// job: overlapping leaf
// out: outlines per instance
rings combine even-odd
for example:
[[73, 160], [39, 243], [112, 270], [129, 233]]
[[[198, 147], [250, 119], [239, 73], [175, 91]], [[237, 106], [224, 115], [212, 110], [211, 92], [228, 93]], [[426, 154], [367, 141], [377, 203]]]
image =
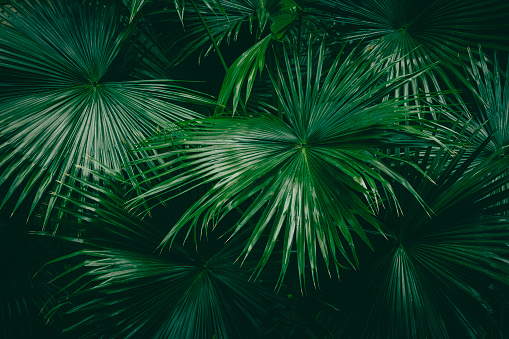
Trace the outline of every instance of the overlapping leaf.
[[506, 70], [502, 70], [498, 58], [498, 53], [495, 51], [492, 68], [488, 64], [488, 57], [479, 48], [479, 58], [475, 57], [469, 50], [470, 62], [470, 67], [467, 67], [467, 74], [473, 84], [472, 88], [475, 100], [475, 107], [467, 114], [468, 118], [473, 119], [475, 128], [481, 128], [480, 133], [481, 137], [486, 138], [490, 135], [494, 135], [487, 148], [491, 153], [501, 149], [509, 144], [509, 82], [507, 78], [509, 74], [509, 63]]
[[265, 67], [265, 55], [272, 38], [270, 35], [269, 35], [258, 42], [238, 58], [227, 71], [223, 85], [219, 94], [218, 101], [221, 105], [226, 105], [233, 91], [233, 111], [235, 112], [240, 99], [241, 91], [244, 81], [246, 81], [246, 86], [247, 86], [245, 98], [247, 102], [250, 95], [257, 73], [262, 71]]
[[471, 1], [455, 0], [422, 1], [406, 0], [378, 0], [348, 1], [323, 0], [326, 21], [337, 23], [336, 28], [338, 35], [330, 38], [341, 41], [362, 39], [367, 53], [374, 57], [386, 57], [392, 55], [401, 61], [394, 64], [388, 76], [396, 76], [410, 73], [431, 63], [441, 62], [444, 67], [436, 68], [397, 92], [397, 96], [408, 96], [422, 91], [429, 93], [453, 88], [448, 77], [448, 72], [458, 72], [458, 55], [466, 59], [466, 48], [476, 46], [481, 43], [487, 47], [498, 46], [499, 48], [507, 45], [507, 22], [509, 10], [509, 4], [502, 0]]
[[237, 40], [239, 33], [244, 26], [248, 26], [251, 33], [255, 33], [255, 37], [260, 37], [262, 33], [270, 24], [270, 18], [279, 12], [279, 0], [264, 0], [260, 1], [238, 0], [223, 0], [217, 2], [223, 10], [219, 11], [208, 4], [199, 2], [196, 5], [204, 21], [202, 22], [195, 11], [192, 11], [186, 15], [185, 27], [186, 33], [182, 41], [187, 41], [176, 59], [181, 60], [193, 52], [202, 50], [202, 53], [208, 54], [213, 47], [211, 40], [207, 33], [207, 28], [219, 45], [223, 42], [229, 43], [232, 40]]

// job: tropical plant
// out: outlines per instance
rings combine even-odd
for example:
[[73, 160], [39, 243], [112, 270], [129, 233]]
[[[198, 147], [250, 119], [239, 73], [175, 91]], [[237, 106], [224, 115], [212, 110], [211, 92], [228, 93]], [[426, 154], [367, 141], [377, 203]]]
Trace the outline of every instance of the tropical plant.
[[[405, 106], [402, 100], [383, 100], [386, 94], [412, 78], [397, 78], [390, 82], [379, 82], [387, 66], [377, 69], [370, 62], [351, 54], [345, 58], [336, 58], [326, 77], [322, 78], [324, 49], [322, 45], [314, 62], [311, 46], [303, 67], [298, 58], [292, 59], [285, 53], [286, 70], [278, 66], [278, 77], [273, 82], [284, 111], [284, 119], [265, 114], [254, 117], [215, 117], [186, 124], [182, 132], [175, 134], [170, 142], [159, 137], [150, 141], [147, 150], [155, 150], [178, 145], [177, 150], [159, 154], [166, 170], [157, 175], [170, 177], [136, 198], [133, 209], [148, 198], [162, 196], [161, 202], [179, 196], [181, 192], [206, 183], [212, 183], [210, 188], [181, 218], [162, 241], [171, 244], [175, 235], [183, 228], [203, 232], [214, 227], [228, 212], [236, 208], [245, 208], [242, 218], [232, 229], [234, 235], [255, 218], [251, 237], [243, 252], [248, 254], [266, 230], [270, 233], [260, 264], [260, 270], [269, 259], [277, 240], [283, 235], [283, 259], [280, 280], [284, 277], [295, 241], [300, 278], [304, 279], [307, 251], [313, 280], [315, 282], [318, 264], [316, 251], [318, 246], [328, 270], [331, 263], [337, 271], [341, 266], [338, 260], [343, 258], [352, 264], [357, 262], [354, 244], [348, 225], [369, 245], [360, 220], [366, 221], [373, 227], [379, 229], [371, 211], [377, 210], [382, 188], [395, 200], [393, 189], [386, 178], [391, 177], [419, 197], [406, 180], [380, 161], [387, 156], [378, 149], [430, 144], [433, 138], [422, 131], [423, 125], [406, 126], [400, 122], [416, 112]], [[351, 255], [344, 249], [342, 241], [347, 241]], [[368, 204], [359, 197], [363, 195], [368, 199]]]
[[506, 62], [509, 4], [503, 0], [379, 0], [261, 0], [114, 0], [0, 0], [0, 252], [0, 338], [42, 336], [41, 327], [74, 338], [221, 338], [232, 337], [323, 338], [504, 338], [509, 336], [509, 252], [507, 125], [508, 69]]

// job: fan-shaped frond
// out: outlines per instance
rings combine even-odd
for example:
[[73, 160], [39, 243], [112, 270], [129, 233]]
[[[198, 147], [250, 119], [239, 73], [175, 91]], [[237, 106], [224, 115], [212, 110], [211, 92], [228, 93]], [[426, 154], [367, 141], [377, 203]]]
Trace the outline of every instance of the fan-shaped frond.
[[133, 201], [131, 206], [136, 206], [145, 200], [155, 198], [166, 200], [179, 196], [182, 192], [209, 182], [212, 187], [182, 217], [164, 239], [163, 244], [170, 243], [180, 230], [213, 228], [230, 210], [243, 208], [243, 216], [232, 229], [233, 234], [253, 223], [252, 236], [244, 251], [247, 256], [263, 234], [268, 235], [265, 251], [259, 265], [262, 269], [279, 240], [283, 243], [282, 279], [289, 263], [290, 255], [296, 249], [299, 271], [303, 279], [307, 254], [314, 278], [318, 267], [318, 250], [325, 260], [327, 268], [331, 264], [338, 269], [340, 258], [356, 258], [355, 249], [349, 226], [369, 245], [368, 240], [362, 227], [365, 222], [378, 229], [371, 207], [376, 210], [380, 197], [379, 184], [394, 198], [393, 189], [386, 177], [390, 177], [417, 195], [407, 181], [382, 163], [379, 149], [388, 147], [429, 144], [431, 139], [421, 131], [421, 125], [407, 126], [400, 123], [415, 112], [400, 100], [383, 100], [389, 92], [411, 78], [399, 78], [388, 83], [379, 83], [385, 68], [379, 68], [364, 59], [354, 59], [352, 54], [345, 59], [338, 57], [327, 74], [323, 69], [322, 48], [315, 62], [311, 46], [306, 65], [292, 64], [290, 57], [286, 55], [286, 69], [278, 67], [278, 76], [282, 84], [281, 90], [274, 84], [284, 111], [284, 120], [268, 115], [234, 118], [216, 117], [187, 124], [184, 132], [173, 134], [171, 143], [158, 137], [148, 141], [149, 149], [181, 147], [168, 153], [161, 153], [159, 157], [167, 162], [161, 166], [170, 177]]
[[341, 337], [392, 338], [421, 338], [425, 337], [442, 338], [465, 337], [474, 338], [485, 337], [489, 331], [494, 338], [503, 336], [500, 327], [490, 319], [493, 311], [489, 297], [495, 296], [490, 286], [500, 284], [506, 288], [509, 283], [509, 218], [499, 213], [509, 210], [508, 204], [498, 204], [509, 196], [509, 191], [497, 192], [498, 188], [506, 184], [509, 179], [501, 175], [507, 171], [509, 161], [507, 157], [499, 158], [498, 154], [472, 167], [474, 160], [488, 143], [489, 139], [468, 157], [463, 157], [464, 150], [460, 150], [454, 157], [442, 149], [435, 157], [429, 157], [430, 150], [415, 153], [415, 160], [437, 184], [420, 180], [414, 171], [407, 172], [414, 186], [435, 213], [431, 218], [423, 212], [416, 200], [406, 192], [400, 190], [397, 195], [406, 214], [402, 216], [390, 209], [383, 211], [380, 216], [382, 227], [390, 241], [377, 247], [377, 257], [362, 269], [359, 275], [350, 281], [363, 295], [343, 295], [340, 302], [346, 306], [345, 300], [351, 302], [350, 319], [356, 319], [349, 324], [347, 319], [340, 331]]
[[362, 39], [365, 47], [365, 52], [374, 57], [385, 57], [393, 55], [400, 61], [394, 64], [389, 74], [392, 77], [410, 73], [431, 63], [440, 62], [443, 66], [434, 69], [397, 92], [397, 96], [406, 96], [416, 94], [422, 91], [428, 93], [453, 88], [448, 77], [448, 72], [458, 72], [458, 55], [466, 59], [466, 47], [476, 46], [480, 43], [486, 46], [504, 48], [507, 44], [507, 22], [509, 10], [509, 3], [503, 0], [472, 1], [456, 0], [423, 1], [405, 0], [373, 0], [351, 1], [323, 0], [326, 20], [334, 23], [338, 34], [330, 39], [342, 41]]
[[94, 2], [80, 5], [78, 1], [50, 2], [27, 2], [13, 3], [0, 14], [0, 108], [0, 166], [1, 170], [0, 183], [5, 186], [2, 206], [12, 197], [16, 200], [15, 209], [29, 196], [31, 201], [30, 215], [47, 190], [54, 188], [54, 180], [65, 181], [65, 173], [80, 174], [75, 165], [82, 165], [81, 174], [86, 177], [88, 170], [94, 167], [84, 156], [91, 156], [114, 168], [119, 168], [128, 161], [124, 146], [136, 143], [152, 134], [158, 127], [167, 127], [171, 122], [201, 116], [176, 104], [199, 100], [197, 96], [167, 80], [143, 80], [129, 81], [131, 60], [137, 59], [136, 42], [127, 29], [126, 19], [120, 15], [115, 6], [103, 6]]
[[111, 338], [150, 337], [154, 338], [257, 337], [257, 333], [263, 333], [264, 314], [270, 309], [275, 296], [258, 285], [247, 280], [246, 271], [234, 263], [236, 256], [235, 246], [217, 246], [202, 240], [197, 248], [186, 248], [176, 245], [168, 251], [154, 253], [168, 220], [172, 207], [161, 209], [154, 219], [141, 220], [126, 212], [122, 205], [130, 186], [120, 174], [108, 169], [108, 173], [92, 172], [95, 183], [74, 178], [77, 185], [68, 187], [73, 194], [60, 196], [65, 219], [61, 223], [77, 220], [79, 224], [69, 224], [68, 228], [81, 231], [78, 236], [71, 236], [66, 239], [83, 243], [84, 248], [70, 255], [56, 259], [50, 265], [69, 264], [68, 268], [58, 279], [66, 278], [70, 283], [67, 289], [71, 294], [61, 300], [61, 304], [51, 310], [50, 316], [64, 310], [66, 314], [62, 322], [68, 324], [65, 330], [81, 337], [106, 337]]

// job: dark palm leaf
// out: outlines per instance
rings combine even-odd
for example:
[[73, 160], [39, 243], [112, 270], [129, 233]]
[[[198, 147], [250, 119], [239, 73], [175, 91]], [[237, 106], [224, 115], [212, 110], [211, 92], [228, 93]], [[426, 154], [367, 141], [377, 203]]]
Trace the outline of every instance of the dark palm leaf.
[[[48, 2], [19, 2], [5, 8], [0, 15], [0, 70], [2, 77], [0, 84], [0, 160], [0, 184], [5, 185], [3, 205], [14, 195], [16, 200], [15, 210], [29, 195], [31, 200], [30, 215], [44, 194], [53, 187], [55, 180], [64, 181], [66, 173], [86, 175], [93, 165], [84, 155], [89, 155], [114, 168], [119, 168], [128, 161], [123, 145], [137, 143], [160, 127], [165, 127], [171, 122], [200, 116], [174, 103], [196, 101], [196, 96], [167, 80], [145, 80], [129, 81], [130, 65], [137, 64], [139, 41], [131, 41], [130, 29], [126, 24], [127, 18], [120, 16], [117, 6], [105, 6], [96, 2], [80, 5], [78, 1]], [[75, 164], [82, 165], [82, 170], [76, 169]], [[55, 203], [51, 200], [49, 209]]]
[[62, 300], [61, 304], [51, 310], [50, 315], [66, 310], [66, 316], [62, 321], [69, 325], [64, 329], [80, 337], [128, 338], [133, 337], [168, 338], [256, 337], [263, 332], [262, 321], [266, 312], [271, 308], [275, 296], [258, 285], [247, 280], [246, 271], [233, 264], [236, 258], [235, 247], [201, 241], [196, 250], [193, 245], [190, 249], [177, 245], [173, 247], [170, 252], [154, 253], [171, 215], [173, 206], [163, 209], [150, 220], [141, 220], [127, 213], [122, 205], [129, 187], [123, 180], [121, 175], [110, 170], [108, 174], [93, 172], [96, 182], [102, 181], [101, 185], [75, 178], [77, 185], [67, 187], [73, 191], [72, 197], [65, 195], [61, 196], [66, 207], [62, 209], [67, 221], [76, 220], [80, 223], [69, 227], [81, 230], [79, 237], [68, 237], [69, 240], [84, 243], [84, 249], [56, 260], [50, 265], [69, 263], [69, 268], [58, 278], [72, 281], [68, 288], [72, 293]]
[[[390, 82], [378, 84], [386, 67], [373, 65], [364, 59], [354, 59], [354, 53], [343, 59], [338, 57], [326, 76], [322, 76], [323, 48], [315, 61], [310, 47], [306, 66], [291, 65], [290, 57], [286, 55], [288, 78], [284, 74], [283, 69], [278, 67], [278, 76], [282, 84], [282, 90], [277, 92], [285, 113], [284, 120], [268, 115], [235, 118], [217, 117], [188, 124], [185, 132], [174, 135], [171, 144], [159, 137], [149, 141], [149, 149], [181, 146], [179, 150], [160, 154], [160, 159], [166, 159], [166, 173], [173, 177], [153, 187], [130, 204], [134, 208], [147, 199], [167, 200], [179, 196], [184, 191], [206, 183], [213, 184], [207, 193], [189, 209], [169, 232], [162, 244], [171, 243], [178, 232], [183, 229], [205, 230], [216, 225], [229, 211], [241, 207], [244, 211], [243, 216], [232, 229], [234, 235], [253, 221], [252, 236], [244, 250], [247, 256], [263, 234], [269, 234], [266, 247], [259, 266], [264, 266], [279, 239], [283, 247], [281, 279], [286, 271], [295, 243], [300, 274], [303, 280], [307, 253], [314, 281], [318, 263], [317, 245], [327, 265], [340, 266], [339, 259], [353, 257], [356, 262], [355, 248], [349, 226], [369, 245], [360, 220], [378, 228], [373, 213], [381, 198], [379, 184], [394, 198], [393, 188], [385, 178], [390, 177], [417, 195], [407, 181], [381, 162], [381, 157], [386, 157], [376, 149], [397, 146], [430, 144], [417, 125], [407, 126], [399, 124], [416, 111], [404, 106], [405, 101], [391, 100], [382, 101], [385, 96], [411, 77], [398, 78]], [[372, 211], [362, 197], [367, 198]], [[351, 254], [344, 246], [345, 240]]]
[[[503, 337], [500, 326], [490, 321], [494, 312], [488, 297], [495, 295], [490, 286], [501, 283], [505, 290], [509, 282], [509, 250], [507, 246], [509, 239], [509, 218], [499, 214], [509, 209], [509, 204], [496, 204], [509, 196], [509, 190], [494, 195], [500, 186], [505, 185], [509, 179], [502, 175], [509, 167], [509, 157], [499, 158], [498, 154], [471, 168], [475, 158], [486, 146], [487, 141], [468, 157], [463, 156], [464, 150], [459, 150], [456, 156], [442, 149], [436, 157], [429, 157], [431, 150], [423, 150], [414, 154], [416, 163], [423, 167], [438, 185], [421, 180], [416, 172], [403, 168], [414, 186], [435, 213], [431, 218], [423, 212], [416, 200], [404, 190], [400, 190], [397, 195], [405, 212], [404, 216], [398, 215], [395, 210], [387, 209], [380, 216], [382, 228], [389, 237], [389, 242], [381, 245], [377, 251], [377, 257], [349, 282], [363, 294], [347, 295], [343, 293], [338, 301], [349, 315], [340, 331], [341, 337], [364, 338], [453, 338], [457, 337], [482, 338], [491, 332], [494, 337]], [[352, 291], [346, 284], [342, 289]], [[352, 309], [346, 308], [350, 301]]]
[[431, 63], [440, 62], [444, 65], [425, 74], [417, 81], [408, 85], [396, 94], [399, 96], [407, 96], [424, 91], [428, 93], [440, 90], [444, 84], [452, 89], [447, 73], [453, 71], [457, 72], [458, 55], [466, 59], [466, 48], [481, 43], [487, 47], [505, 48], [508, 39], [506, 34], [509, 11], [509, 2], [502, 0], [471, 1], [459, 0], [419, 1], [411, 0], [367, 0], [357, 1], [321, 0], [326, 6], [326, 20], [338, 23], [339, 34], [330, 38], [337, 41], [354, 40], [362, 40], [366, 52], [375, 57], [386, 57], [392, 55], [398, 59], [405, 55], [391, 70], [390, 77], [410, 73]]
[[124, 0], [124, 3], [129, 7], [130, 13], [129, 22], [132, 22], [133, 20], [138, 14], [142, 9], [150, 0]]

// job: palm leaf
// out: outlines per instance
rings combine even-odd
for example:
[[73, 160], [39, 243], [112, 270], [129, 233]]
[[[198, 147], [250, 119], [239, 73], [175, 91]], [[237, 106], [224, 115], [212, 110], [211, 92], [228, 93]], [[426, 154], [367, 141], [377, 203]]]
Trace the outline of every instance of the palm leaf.
[[[0, 134], [0, 182], [5, 188], [4, 206], [11, 197], [16, 201], [13, 210], [17, 209], [24, 200], [31, 199], [30, 215], [49, 189], [60, 190], [54, 186], [54, 180], [65, 181], [65, 173], [87, 176], [88, 170], [94, 167], [93, 163], [86, 159], [84, 155], [92, 156], [111, 167], [118, 169], [128, 161], [124, 147], [150, 135], [159, 127], [166, 127], [170, 122], [199, 117], [197, 113], [176, 104], [197, 101], [197, 96], [167, 80], [129, 80], [129, 63], [137, 58], [136, 42], [130, 43], [129, 30], [125, 30], [127, 18], [120, 17], [115, 6], [103, 6], [99, 4], [85, 4], [81, 6], [78, 2], [68, 1], [56, 3], [43, 1], [18, 3], [4, 9], [0, 16], [0, 71], [3, 75], [0, 84], [0, 123], [2, 127]], [[55, 203], [51, 199], [48, 214]], [[82, 170], [78, 171], [74, 165], [82, 165]]]
[[[131, 207], [136, 207], [146, 200], [159, 199], [165, 201], [178, 196], [194, 187], [210, 183], [210, 189], [187, 211], [166, 236], [162, 244], [171, 243], [180, 230], [202, 232], [215, 225], [231, 210], [241, 208], [244, 215], [232, 227], [233, 235], [252, 223], [252, 235], [243, 252], [248, 255], [263, 234], [268, 235], [266, 247], [259, 264], [260, 270], [266, 264], [278, 239], [283, 245], [283, 255], [280, 282], [285, 274], [295, 242], [300, 277], [304, 279], [307, 252], [314, 282], [318, 263], [318, 252], [322, 255], [328, 269], [331, 264], [337, 269], [342, 265], [338, 261], [344, 257], [353, 264], [357, 261], [353, 238], [348, 226], [367, 243], [369, 243], [361, 224], [365, 222], [378, 229], [373, 213], [363, 198], [368, 199], [371, 208], [376, 209], [381, 197], [379, 184], [394, 198], [393, 188], [385, 178], [390, 177], [417, 195], [407, 181], [381, 162], [380, 157], [386, 156], [377, 149], [397, 146], [429, 144], [429, 138], [418, 128], [399, 124], [415, 112], [409, 107], [403, 107], [404, 101], [392, 100], [383, 101], [385, 95], [411, 77], [399, 78], [389, 83], [378, 84], [386, 67], [377, 68], [364, 59], [354, 59], [352, 53], [344, 60], [338, 57], [326, 76], [322, 76], [323, 48], [315, 63], [311, 46], [304, 72], [298, 63], [291, 65], [290, 57], [285, 54], [287, 78], [282, 68], [278, 67], [278, 75], [283, 90], [276, 89], [285, 114], [284, 120], [265, 114], [238, 118], [216, 117], [188, 124], [183, 132], [174, 134], [171, 145], [159, 136], [149, 141], [147, 149], [160, 149], [161, 167], [169, 177], [132, 201]], [[164, 152], [165, 147], [177, 147], [176, 151]]]
[[64, 239], [85, 244], [83, 249], [50, 262], [52, 268], [59, 264], [67, 264], [67, 269], [56, 279], [65, 279], [71, 282], [67, 287], [71, 294], [61, 300], [61, 304], [49, 310], [49, 317], [54, 318], [60, 312], [65, 311], [65, 318], [60, 321], [67, 325], [64, 331], [81, 337], [100, 336], [111, 338], [144, 337], [172, 338], [237, 337], [251, 337], [255, 333], [263, 333], [264, 314], [272, 307], [275, 296], [258, 285], [247, 280], [244, 270], [233, 264], [235, 257], [235, 247], [216, 245], [212, 242], [201, 241], [196, 249], [176, 245], [168, 252], [154, 253], [165, 225], [171, 222], [170, 216], [175, 206], [165, 208], [154, 214], [154, 220], [141, 220], [126, 212], [123, 206], [124, 199], [129, 196], [130, 183], [124, 180], [121, 174], [110, 169], [104, 173], [92, 172], [95, 183], [75, 178], [75, 185], [67, 187], [73, 191], [73, 195], [59, 195], [63, 202], [58, 204], [65, 218], [60, 223], [68, 223], [69, 230], [80, 231], [79, 236], [62, 234]]
[[258, 42], [252, 47], [242, 54], [229, 68], [226, 74], [223, 85], [219, 94], [218, 99], [218, 104], [225, 106], [229, 99], [232, 92], [233, 92], [233, 112], [235, 112], [240, 99], [242, 86], [244, 81], [247, 80], [245, 100], [248, 101], [257, 73], [261, 73], [265, 66], [265, 54], [272, 39], [273, 38], [269, 35]]
[[[474, 161], [474, 163], [481, 162], [495, 152], [499, 151], [509, 144], [509, 140], [507, 135], [509, 107], [507, 103], [509, 96], [509, 83], [507, 79], [507, 70], [502, 69], [498, 56], [498, 52], [494, 51], [494, 58], [490, 58], [479, 46], [479, 53], [474, 53], [468, 48], [469, 62], [464, 64], [464, 73], [459, 75], [458, 80], [465, 84], [466, 90], [462, 92], [457, 101], [442, 111], [445, 117], [453, 120], [465, 130], [464, 134], [475, 138], [474, 143], [479, 145], [492, 135], [488, 144]], [[476, 149], [472, 147], [465, 154], [469, 154]], [[462, 108], [454, 113], [454, 106]]]
[[411, 73], [418, 69], [435, 62], [441, 62], [442, 66], [434, 69], [396, 92], [397, 96], [407, 97], [421, 92], [430, 93], [444, 89], [455, 89], [449, 78], [450, 71], [458, 73], [459, 57], [466, 59], [466, 48], [481, 43], [487, 47], [506, 48], [507, 37], [503, 32], [507, 30], [507, 16], [509, 5], [506, 1], [495, 0], [479, 1], [441, 0], [436, 1], [390, 0], [374, 1], [376, 0], [350, 1], [323, 0], [324, 19], [335, 24], [337, 34], [330, 37], [335, 42], [362, 40], [366, 52], [375, 58], [393, 55], [399, 62], [394, 64], [389, 74], [390, 77]]
[[127, 4], [129, 7], [130, 13], [129, 22], [132, 22], [133, 20], [147, 3], [149, 1], [145, 0], [126, 0]]
[[507, 79], [509, 72], [509, 68], [502, 70], [498, 59], [498, 53], [495, 51], [492, 68], [488, 65], [487, 56], [483, 53], [481, 48], [479, 48], [479, 58], [475, 58], [469, 49], [470, 65], [466, 70], [472, 84], [472, 91], [476, 100], [473, 112], [467, 112], [467, 116], [473, 119], [475, 123], [473, 127], [479, 128], [481, 125], [480, 136], [485, 138], [493, 134], [494, 136], [486, 148], [492, 153], [509, 145], [509, 82]]
[[[494, 338], [502, 335], [503, 331], [492, 318], [494, 310], [490, 301], [495, 295], [489, 287], [499, 283], [506, 289], [509, 282], [509, 267], [507, 242], [509, 238], [508, 217], [499, 214], [509, 208], [507, 204], [496, 204], [509, 197], [509, 191], [497, 192], [498, 188], [506, 184], [509, 179], [501, 174], [506, 172], [509, 164], [508, 159], [495, 155], [476, 165], [474, 161], [488, 143], [488, 139], [469, 157], [463, 157], [464, 150], [458, 150], [458, 155], [453, 158], [449, 152], [442, 150], [434, 157], [429, 157], [430, 150], [422, 150], [415, 153], [415, 161], [421, 165], [439, 186], [420, 180], [418, 173], [408, 173], [411, 182], [435, 213], [431, 218], [423, 212], [416, 200], [404, 190], [399, 190], [397, 194], [404, 210], [408, 211], [403, 217], [390, 208], [383, 211], [380, 216], [382, 228], [390, 239], [377, 250], [377, 257], [349, 282], [363, 294], [349, 295], [341, 294], [341, 304], [352, 308], [346, 312], [350, 314], [339, 333], [342, 337], [391, 338], [399, 337], [412, 338], [432, 337], [437, 338], [465, 337], [474, 338], [484, 337], [491, 332]], [[351, 291], [348, 284], [341, 288]]]

